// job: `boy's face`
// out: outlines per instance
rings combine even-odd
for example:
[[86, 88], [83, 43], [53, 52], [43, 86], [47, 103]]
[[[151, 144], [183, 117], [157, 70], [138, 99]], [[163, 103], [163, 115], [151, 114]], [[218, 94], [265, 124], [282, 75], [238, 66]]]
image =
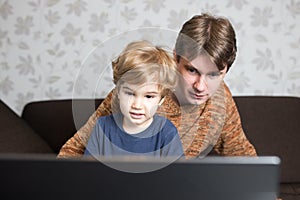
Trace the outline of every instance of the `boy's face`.
[[141, 128], [146, 127], [151, 124], [153, 115], [155, 114], [159, 104], [161, 100], [161, 95], [158, 84], [153, 82], [149, 83], [146, 83], [142, 85], [134, 85], [126, 83], [122, 84], [121, 88], [120, 88], [118, 96], [120, 104], [120, 108], [123, 115], [124, 115], [123, 126], [130, 127], [135, 127], [137, 126]]
[[180, 104], [184, 105], [185, 104], [190, 104], [199, 105], [207, 101], [217, 90], [226, 73], [227, 67], [220, 72], [217, 67], [210, 59], [208, 55], [204, 54], [198, 56], [190, 62], [182, 57], [180, 59], [178, 63], [177, 61], [177, 66], [181, 76], [177, 85], [175, 92]]

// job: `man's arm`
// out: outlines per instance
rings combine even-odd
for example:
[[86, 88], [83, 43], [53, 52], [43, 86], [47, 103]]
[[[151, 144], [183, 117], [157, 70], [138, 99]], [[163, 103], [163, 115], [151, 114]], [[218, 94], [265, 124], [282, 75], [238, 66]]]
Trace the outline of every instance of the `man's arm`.
[[[96, 110], [88, 120], [86, 124], [76, 132], [74, 136], [67, 141], [62, 147], [57, 157], [79, 157], [83, 155], [87, 142], [85, 138], [89, 138], [90, 135], [97, 120], [97, 112]], [[99, 108], [101, 105], [97, 108], [99, 109]]]
[[256, 151], [254, 147], [247, 138], [243, 130], [239, 113], [235, 103], [229, 89], [225, 85], [226, 105], [226, 116], [225, 123], [222, 130], [221, 136], [218, 140], [216, 146], [215, 144], [214, 150], [219, 154], [229, 156], [255, 156], [257, 155]]
[[74, 136], [67, 141], [62, 147], [57, 157], [78, 157], [82, 156], [84, 152], [89, 138], [98, 118], [101, 116], [105, 116], [111, 114], [111, 102], [113, 90], [109, 94], [103, 101], [97, 109], [89, 118], [86, 124], [77, 131]]

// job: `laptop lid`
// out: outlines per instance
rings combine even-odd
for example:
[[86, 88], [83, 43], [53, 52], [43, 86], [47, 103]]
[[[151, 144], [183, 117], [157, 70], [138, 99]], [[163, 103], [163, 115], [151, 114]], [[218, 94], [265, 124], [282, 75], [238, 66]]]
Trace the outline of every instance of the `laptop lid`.
[[69, 199], [73, 200], [82, 199], [113, 199], [120, 200], [147, 199], [151, 200], [170, 199], [174, 200], [195, 199], [215, 200], [219, 199], [226, 200], [274, 200], [278, 194], [279, 179], [280, 171], [280, 159], [277, 157], [210, 157], [188, 160], [182, 159], [175, 161], [171, 159], [121, 158], [109, 158], [98, 160], [84, 159], [59, 159], [49, 156], [1, 156], [0, 161], [1, 196], [5, 199]]

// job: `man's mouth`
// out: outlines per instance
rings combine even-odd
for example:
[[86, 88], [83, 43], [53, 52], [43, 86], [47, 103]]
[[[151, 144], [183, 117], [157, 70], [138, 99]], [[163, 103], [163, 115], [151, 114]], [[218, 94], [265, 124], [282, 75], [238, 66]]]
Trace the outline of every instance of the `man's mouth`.
[[203, 94], [191, 93], [190, 93], [192, 97], [192, 98], [197, 99], [202, 99], [206, 97], [208, 95]]

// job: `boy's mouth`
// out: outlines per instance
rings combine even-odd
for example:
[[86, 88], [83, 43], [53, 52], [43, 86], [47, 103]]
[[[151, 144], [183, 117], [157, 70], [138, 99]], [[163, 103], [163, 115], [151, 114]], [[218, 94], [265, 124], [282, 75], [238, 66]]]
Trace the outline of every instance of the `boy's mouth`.
[[129, 112], [130, 116], [134, 119], [139, 119], [145, 115], [141, 113], [132, 112]]

